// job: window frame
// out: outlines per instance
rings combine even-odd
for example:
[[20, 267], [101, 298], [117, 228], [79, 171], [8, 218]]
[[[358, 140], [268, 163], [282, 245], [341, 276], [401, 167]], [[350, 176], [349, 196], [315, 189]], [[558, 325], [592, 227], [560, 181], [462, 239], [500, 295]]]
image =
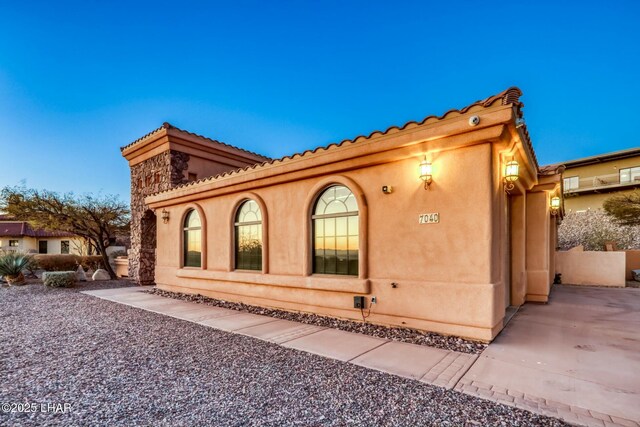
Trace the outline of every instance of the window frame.
[[[579, 176], [575, 175], [577, 176], [563, 177], [563, 186], [565, 191], [571, 190], [575, 190], [579, 189], [580, 185], [580, 180]], [[574, 178], [576, 181], [576, 186], [567, 185], [568, 181], [570, 183]]]
[[[207, 236], [204, 232], [205, 228], [204, 221], [204, 215], [201, 208], [199, 209], [190, 205], [184, 212], [180, 224], [180, 255], [181, 263], [180, 261], [181, 268], [192, 269], [206, 269], [205, 245], [206, 245], [204, 236]], [[200, 231], [200, 265], [198, 266], [187, 265], [187, 249], [186, 245], [187, 243], [185, 238], [188, 232], [196, 232]], [[200, 227], [188, 227], [186, 223], [188, 217], [193, 211], [199, 216], [200, 222]]]
[[[48, 241], [46, 240], [38, 240], [38, 254], [48, 254]], [[44, 242], [44, 246], [45, 250], [46, 251], [42, 252], [42, 246], [41, 246]]]
[[[70, 240], [61, 240], [60, 243], [60, 253], [63, 254], [70, 254]], [[64, 250], [65, 244], [66, 242], [66, 253]]]
[[[12, 248], [16, 248], [19, 247], [19, 239], [9, 239], [8, 242], [8, 247]], [[11, 244], [14, 242], [15, 242], [15, 244]]]
[[352, 179], [342, 175], [332, 175], [320, 180], [308, 190], [305, 206], [303, 222], [304, 227], [303, 234], [305, 237], [302, 241], [303, 247], [301, 247], [304, 259], [302, 274], [307, 277], [313, 276], [337, 279], [344, 283], [356, 278], [353, 276], [326, 274], [319, 274], [313, 273], [313, 222], [311, 218], [316, 205], [316, 201], [324, 190], [332, 185], [343, 185], [349, 189], [356, 199], [358, 207], [358, 227], [359, 231], [358, 246], [358, 274], [357, 279], [368, 279], [369, 273], [368, 222], [369, 224], [369, 208], [365, 194], [359, 184]]
[[[229, 212], [228, 223], [228, 247], [229, 253], [227, 271], [232, 272], [237, 272], [241, 274], [269, 274], [269, 217], [267, 207], [263, 199], [257, 193], [251, 192], [245, 192], [238, 195], [234, 198]], [[262, 268], [258, 270], [252, 270], [236, 269], [236, 231], [235, 226], [237, 214], [243, 203], [249, 200], [256, 202], [261, 212], [262, 218]]]
[[[234, 271], [262, 272], [264, 267], [263, 263], [264, 251], [264, 226], [263, 222], [264, 218], [263, 214], [263, 210], [259, 202], [253, 199], [248, 198], [243, 200], [242, 200], [236, 205], [235, 212], [235, 218], [233, 230], [233, 267]], [[239, 243], [238, 241], [239, 233], [239, 227], [248, 227], [253, 225], [260, 225], [260, 242], [261, 246], [260, 251], [260, 264], [258, 268], [238, 268]], [[243, 207], [250, 202], [254, 202], [260, 212], [261, 220], [241, 223], [238, 217], [240, 214]]]
[[[633, 183], [637, 180], [633, 179], [636, 178], [640, 177], [640, 166], [635, 166], [631, 167], [628, 167], [619, 169], [619, 180], [620, 184], [628, 184]], [[627, 172], [629, 176], [629, 179], [623, 181], [622, 176], [623, 172]]]

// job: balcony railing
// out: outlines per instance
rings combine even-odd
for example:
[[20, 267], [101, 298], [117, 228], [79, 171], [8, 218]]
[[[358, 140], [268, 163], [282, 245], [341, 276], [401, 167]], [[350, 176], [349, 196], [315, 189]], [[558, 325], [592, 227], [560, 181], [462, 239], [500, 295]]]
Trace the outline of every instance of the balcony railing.
[[603, 190], [601, 191], [611, 191], [620, 188], [640, 186], [640, 176], [633, 176], [629, 179], [625, 179], [621, 181], [619, 172], [618, 174], [599, 175], [597, 176], [579, 178], [577, 187], [575, 187], [575, 182], [571, 183], [566, 181], [564, 183], [564, 194]]

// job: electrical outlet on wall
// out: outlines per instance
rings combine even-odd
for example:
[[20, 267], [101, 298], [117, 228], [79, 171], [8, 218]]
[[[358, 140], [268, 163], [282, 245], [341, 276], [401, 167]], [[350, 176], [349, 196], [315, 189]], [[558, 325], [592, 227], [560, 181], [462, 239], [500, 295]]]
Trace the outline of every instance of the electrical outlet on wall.
[[377, 302], [377, 297], [373, 296], [372, 298], [371, 296], [371, 304], [376, 304]]

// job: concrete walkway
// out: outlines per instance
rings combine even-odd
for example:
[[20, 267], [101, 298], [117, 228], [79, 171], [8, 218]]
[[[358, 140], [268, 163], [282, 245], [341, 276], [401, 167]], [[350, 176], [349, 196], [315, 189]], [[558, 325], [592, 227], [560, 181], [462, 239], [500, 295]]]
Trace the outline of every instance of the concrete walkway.
[[454, 387], [477, 358], [477, 355], [473, 355], [429, 347], [398, 342], [322, 327], [190, 302], [181, 301], [144, 293], [145, 288], [131, 287], [125, 288], [86, 291], [82, 293], [89, 295], [226, 331], [249, 336], [291, 348], [393, 374], [450, 389]]
[[455, 388], [466, 393], [563, 419], [571, 423], [592, 426], [640, 426], [640, 289], [615, 289], [557, 286], [552, 291], [550, 302], [546, 305], [526, 304], [491, 345], [486, 349]]

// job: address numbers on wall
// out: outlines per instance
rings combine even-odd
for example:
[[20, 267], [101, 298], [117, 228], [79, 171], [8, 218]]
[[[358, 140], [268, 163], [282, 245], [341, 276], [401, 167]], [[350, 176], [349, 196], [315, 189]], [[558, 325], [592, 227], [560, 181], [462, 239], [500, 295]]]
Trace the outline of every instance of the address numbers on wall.
[[419, 224], [430, 224], [439, 223], [440, 218], [439, 213], [427, 213], [423, 214], [419, 214]]

